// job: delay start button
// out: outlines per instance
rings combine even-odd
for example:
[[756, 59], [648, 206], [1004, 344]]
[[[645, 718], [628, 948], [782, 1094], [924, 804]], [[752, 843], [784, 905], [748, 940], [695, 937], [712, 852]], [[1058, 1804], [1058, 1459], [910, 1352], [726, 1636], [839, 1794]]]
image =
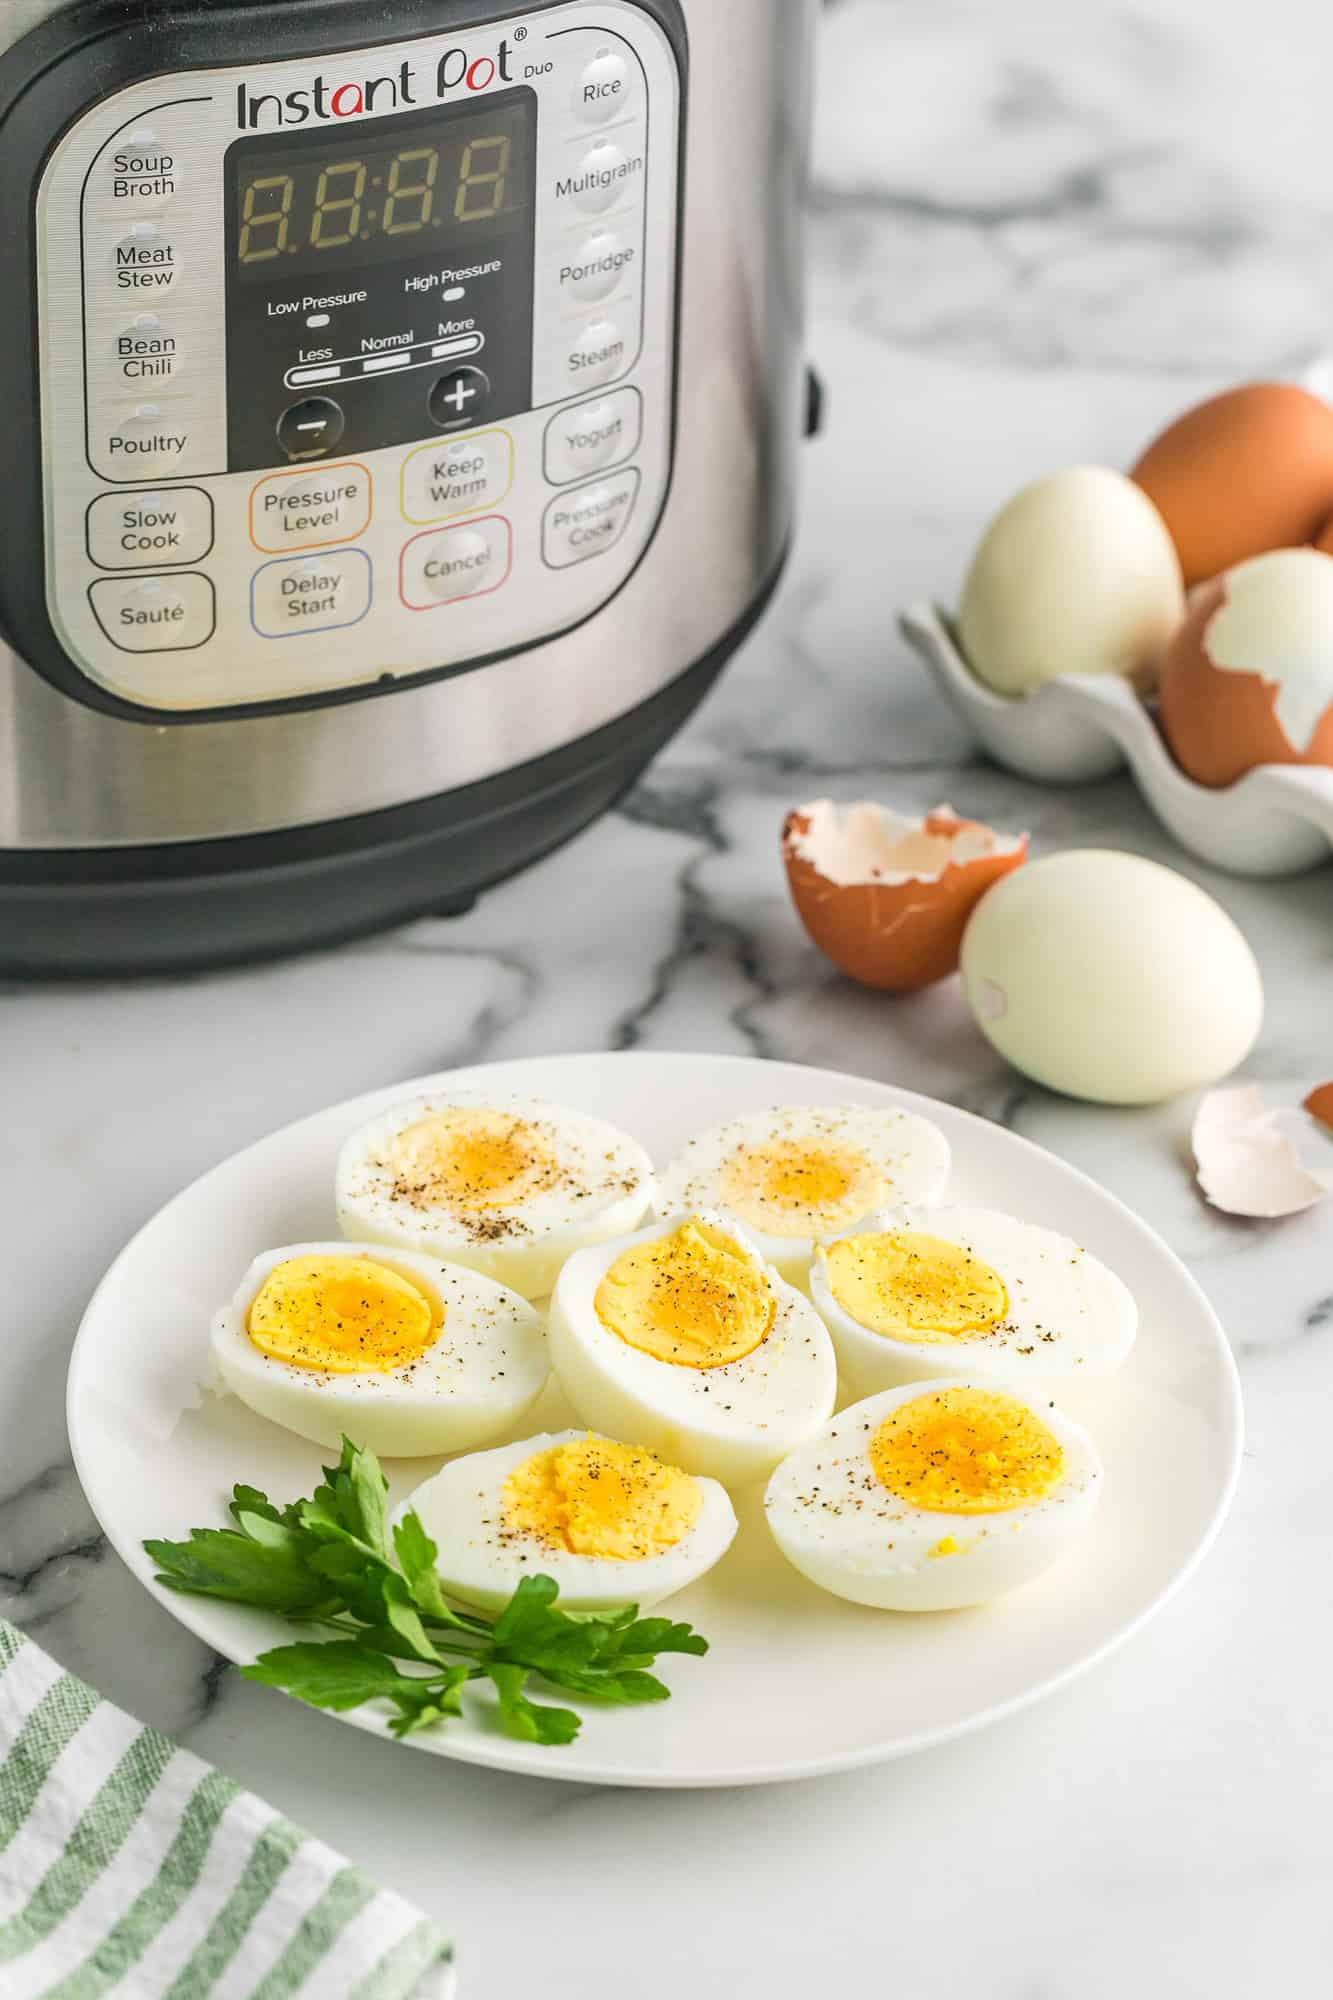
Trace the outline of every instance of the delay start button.
[[543, 524], [543, 557], [549, 568], [563, 569], [610, 551], [623, 536], [639, 493], [640, 472], [631, 469], [561, 495], [547, 509]]
[[491, 593], [507, 581], [512, 561], [512, 533], [509, 522], [499, 515], [482, 517], [454, 527], [415, 536], [402, 552], [400, 588], [403, 603], [412, 611], [426, 611]]
[[357, 549], [340, 549], [323, 556], [310, 555], [289, 561], [265, 564], [252, 578], [251, 611], [253, 628], [263, 637], [278, 639], [325, 632], [357, 624], [369, 614], [372, 598], [372, 570], [369, 556]]
[[214, 586], [209, 578], [199, 573], [178, 573], [170, 575], [139, 578], [132, 582], [111, 578], [98, 579], [89, 588], [91, 606], [107, 638], [120, 650], [133, 653], [190, 650], [203, 646], [212, 637], [217, 620]]

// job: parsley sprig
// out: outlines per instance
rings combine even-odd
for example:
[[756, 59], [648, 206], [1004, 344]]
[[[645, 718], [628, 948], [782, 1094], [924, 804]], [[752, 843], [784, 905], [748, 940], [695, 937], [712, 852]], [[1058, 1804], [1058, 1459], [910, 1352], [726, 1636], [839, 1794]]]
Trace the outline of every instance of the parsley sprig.
[[234, 1528], [195, 1528], [187, 1541], [148, 1540], [143, 1547], [158, 1566], [157, 1581], [173, 1590], [257, 1607], [337, 1636], [302, 1640], [268, 1651], [242, 1673], [247, 1679], [282, 1690], [314, 1707], [343, 1712], [380, 1698], [392, 1703], [391, 1732], [400, 1737], [460, 1715], [462, 1690], [471, 1682], [489, 1681], [497, 1698], [499, 1725], [511, 1737], [546, 1745], [566, 1745], [578, 1735], [582, 1719], [572, 1710], [532, 1700], [526, 1689], [534, 1674], [549, 1686], [602, 1704], [629, 1705], [666, 1700], [670, 1691], [649, 1671], [662, 1653], [705, 1655], [708, 1643], [688, 1625], [659, 1617], [640, 1618], [634, 1606], [607, 1614], [570, 1613], [559, 1608], [557, 1583], [542, 1574], [527, 1576], [494, 1620], [457, 1609], [446, 1600], [436, 1567], [437, 1549], [415, 1512], [408, 1511], [390, 1532], [387, 1483], [375, 1455], [344, 1438], [341, 1459], [311, 1497], [279, 1506], [252, 1486], [236, 1485], [230, 1507]]

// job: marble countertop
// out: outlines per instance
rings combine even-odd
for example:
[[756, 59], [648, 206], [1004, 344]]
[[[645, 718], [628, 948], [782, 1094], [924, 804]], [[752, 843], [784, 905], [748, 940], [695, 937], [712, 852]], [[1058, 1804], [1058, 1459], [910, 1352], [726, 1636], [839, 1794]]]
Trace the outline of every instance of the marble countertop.
[[[1302, 0], [1268, 0], [1261, 24], [1229, 4], [980, 6], [966, 0], [834, 0], [826, 21], [813, 262], [813, 354], [832, 392], [827, 433], [810, 448], [802, 536], [778, 604], [703, 712], [617, 813], [460, 921], [430, 921], [320, 957], [175, 982], [0, 990], [7, 1351], [0, 1392], [0, 1607], [111, 1696], [181, 1738], [457, 1927], [469, 2000], [576, 1999], [604, 1977], [637, 2000], [782, 2000], [837, 1985], [920, 2000], [1157, 2000], [1314, 1991], [1333, 1947], [1328, 1881], [1333, 1794], [1326, 1372], [1333, 1364], [1333, 1223], [1319, 1211], [1278, 1227], [1227, 1221], [1199, 1202], [1183, 1156], [1192, 1105], [1119, 1113], [1057, 1100], [1005, 1070], [972, 1028], [953, 987], [897, 1004], [844, 985], [806, 945], [787, 906], [776, 843], [784, 810], [819, 793], [957, 808], [1032, 832], [1037, 848], [1114, 844], [1181, 866], [1223, 901], [1253, 942], [1269, 986], [1268, 1024], [1245, 1073], [1286, 1102], [1333, 1069], [1333, 873], [1268, 885], [1217, 877], [1174, 851], [1126, 782], [1040, 791], [981, 764], [895, 633], [896, 605], [951, 591], [981, 520], [1026, 475], [1080, 457], [1123, 463], [1167, 414], [1230, 378], [1305, 369], [1328, 340], [1333, 258], [1324, 98], [1333, 27]], [[176, 1188], [223, 1155], [312, 1108], [400, 1077], [490, 1057], [594, 1047], [728, 1050], [789, 1058], [906, 1082], [1002, 1121], [1084, 1168], [1145, 1215], [1193, 1267], [1229, 1327], [1242, 1368], [1250, 1428], [1245, 1473], [1229, 1527], [1199, 1575], [1142, 1636], [1084, 1681], [1002, 1727], [887, 1769], [767, 1792], [641, 1795], [545, 1784], [407, 1756], [234, 1679], [132, 1582], [100, 1539], [71, 1469], [61, 1407], [66, 1355], [93, 1282], [125, 1238]]]

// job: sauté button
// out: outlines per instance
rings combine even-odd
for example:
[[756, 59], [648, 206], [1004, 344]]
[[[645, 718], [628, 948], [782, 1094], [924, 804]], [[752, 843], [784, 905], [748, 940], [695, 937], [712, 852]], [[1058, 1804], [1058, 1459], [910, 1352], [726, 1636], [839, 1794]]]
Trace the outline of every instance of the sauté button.
[[579, 488], [557, 498], [548, 508], [543, 523], [543, 554], [548, 565], [559, 570], [608, 552], [620, 540], [628, 524], [639, 491], [640, 476], [637, 470], [629, 470], [589, 486]]
[[367, 467], [355, 462], [322, 467], [318, 470], [274, 474], [256, 483], [250, 499], [250, 534], [255, 546], [266, 553], [318, 547], [356, 538], [369, 526], [372, 506], [372, 480]]
[[642, 182], [644, 163], [642, 151], [629, 158], [619, 145], [607, 138], [597, 140], [581, 158], [572, 171], [558, 175], [555, 190], [557, 200], [566, 201], [587, 214], [601, 214], [614, 205], [626, 189]]
[[324, 632], [356, 624], [368, 614], [372, 598], [372, 570], [368, 555], [357, 549], [340, 549], [321, 556], [309, 555], [294, 560], [266, 564], [253, 576], [251, 592], [252, 624], [263, 637], [284, 638]]
[[144, 300], [164, 295], [175, 287], [180, 269], [178, 247], [170, 236], [154, 221], [137, 222], [115, 245], [112, 254], [112, 275], [116, 290], [125, 297]]
[[442, 429], [457, 428], [473, 424], [485, 411], [490, 399], [492, 385], [484, 370], [470, 366], [463, 366], [447, 373], [437, 380], [430, 393], [429, 404], [430, 416]]
[[114, 337], [112, 349], [117, 375], [126, 385], [129, 393], [159, 392], [175, 385], [181, 372], [184, 357], [182, 342], [173, 324], [156, 313], [144, 312], [133, 318]]
[[637, 261], [637, 250], [608, 227], [594, 231], [575, 246], [561, 267], [560, 278], [562, 288], [568, 296], [580, 301], [596, 301], [608, 297]]
[[561, 485], [614, 465], [632, 456], [638, 448], [642, 427], [642, 399], [637, 389], [623, 388], [589, 403], [580, 404], [559, 413], [548, 423], [545, 440], [545, 475], [550, 484]]
[[500, 587], [509, 574], [512, 557], [512, 537], [509, 523], [501, 516], [490, 516], [473, 522], [415, 537], [403, 550], [401, 569], [401, 596], [410, 610], [425, 611], [488, 593]]
[[99, 567], [110, 569], [143, 568], [200, 561], [210, 552], [214, 535], [214, 505], [207, 491], [196, 487], [180, 487], [156, 491], [104, 494], [90, 504], [87, 519], [87, 540], [90, 557]]
[[513, 442], [508, 432], [496, 428], [417, 448], [404, 462], [402, 478], [402, 509], [405, 519], [415, 523], [427, 523], [496, 506], [508, 494], [513, 472]]
[[571, 382], [578, 387], [594, 387], [610, 380], [625, 370], [630, 358], [629, 343], [620, 326], [611, 318], [602, 318], [591, 323], [576, 337], [567, 354], [566, 371]]
[[279, 442], [290, 459], [313, 459], [335, 449], [344, 434], [346, 421], [342, 407], [330, 398], [312, 396], [288, 407], [279, 419], [276, 428]]
[[632, 92], [630, 69], [624, 57], [612, 50], [602, 50], [584, 69], [575, 88], [573, 103], [576, 116], [586, 124], [601, 125], [624, 113], [628, 106]]
[[131, 583], [109, 578], [99, 579], [90, 586], [90, 601], [99, 623], [111, 642], [122, 651], [137, 653], [196, 649], [211, 639], [217, 621], [213, 583], [205, 575], [188, 573], [138, 579]]
[[181, 186], [180, 162], [175, 145], [164, 141], [156, 130], [148, 127], [137, 127], [117, 141], [103, 167], [104, 190], [114, 210], [135, 211], [142, 214], [158, 213], [176, 196]]

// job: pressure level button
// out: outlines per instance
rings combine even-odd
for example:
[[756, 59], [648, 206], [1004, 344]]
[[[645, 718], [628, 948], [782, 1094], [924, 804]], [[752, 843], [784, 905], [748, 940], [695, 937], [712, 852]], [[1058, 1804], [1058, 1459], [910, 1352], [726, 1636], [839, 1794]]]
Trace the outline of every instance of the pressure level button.
[[276, 427], [279, 443], [291, 460], [316, 459], [336, 448], [346, 429], [345, 413], [338, 403], [328, 397], [310, 397], [290, 405], [279, 419]]

